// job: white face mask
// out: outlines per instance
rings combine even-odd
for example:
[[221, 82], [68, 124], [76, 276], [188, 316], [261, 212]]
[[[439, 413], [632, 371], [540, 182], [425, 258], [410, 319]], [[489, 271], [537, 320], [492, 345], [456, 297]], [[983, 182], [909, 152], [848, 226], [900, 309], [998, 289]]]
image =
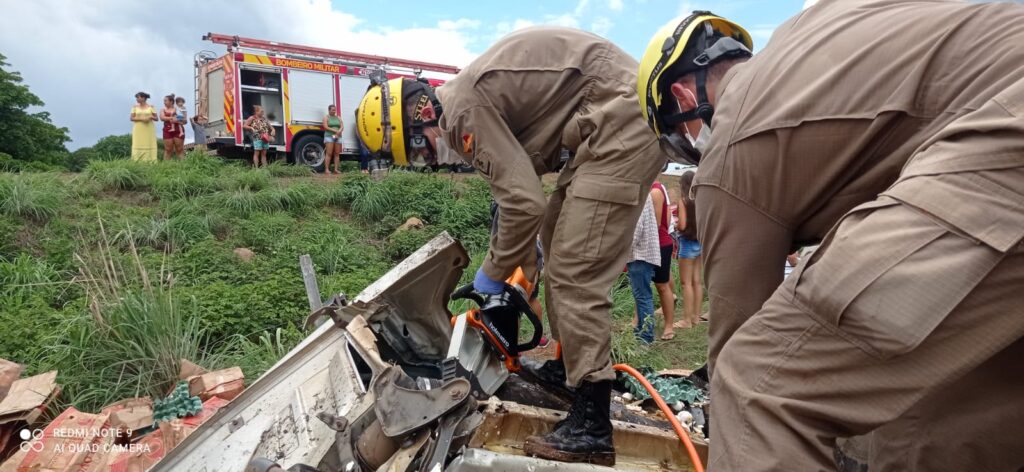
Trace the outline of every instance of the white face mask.
[[444, 136], [439, 134], [435, 139], [436, 154], [437, 164], [442, 165], [458, 164], [462, 162], [461, 156], [449, 147]]
[[701, 130], [700, 130], [696, 139], [692, 141], [694, 148], [698, 150], [701, 154], [704, 154], [710, 142], [711, 134], [710, 126], [702, 122]]
[[[684, 125], [685, 135], [693, 147], [702, 154], [704, 153], [707, 148], [711, 135], [710, 126], [700, 120], [701, 124], [701, 128], [696, 139], [689, 132], [688, 128]], [[693, 93], [686, 89], [683, 89], [692, 96], [695, 104], [697, 101]], [[682, 110], [682, 105], [677, 102], [680, 110]]]

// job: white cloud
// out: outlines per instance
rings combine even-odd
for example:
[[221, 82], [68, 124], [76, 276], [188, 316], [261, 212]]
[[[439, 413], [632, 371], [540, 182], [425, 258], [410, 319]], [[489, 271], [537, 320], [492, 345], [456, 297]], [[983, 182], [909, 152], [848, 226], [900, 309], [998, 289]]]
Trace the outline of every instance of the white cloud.
[[[587, 29], [599, 35], [606, 36], [615, 24], [608, 16], [598, 16], [601, 12], [591, 12], [591, 0], [578, 0], [572, 11], [559, 14], [547, 14], [537, 19], [531, 19], [521, 18], [510, 21], [503, 21], [496, 23], [493, 29], [494, 33], [492, 39], [498, 39], [514, 31], [536, 25], [545, 25], [558, 26], [581, 29]], [[612, 11], [621, 11], [624, 7], [624, 0], [607, 0], [608, 9]]]
[[193, 55], [202, 49], [224, 54], [224, 47], [199, 40], [202, 34], [210, 31], [279, 41], [463, 66], [477, 55], [468, 48], [480, 23], [469, 19], [445, 20], [431, 26], [402, 29], [384, 29], [332, 8], [330, 0], [253, 0], [242, 6], [229, 0], [184, 0], [161, 4], [128, 0], [92, 0], [83, 3], [58, 0], [38, 0], [12, 3], [5, 5], [5, 26], [0, 29], [0, 43], [12, 69], [20, 71], [33, 92], [42, 98], [57, 125], [70, 127], [74, 147], [90, 145], [102, 136], [130, 132], [128, 115], [135, 91], [145, 90], [157, 98], [172, 92], [186, 97], [191, 109], [193, 93]]
[[465, 18], [461, 18], [457, 20], [442, 20], [438, 22], [438, 28], [445, 30], [478, 29], [482, 21]]
[[574, 28], [579, 28], [579, 21], [576, 16], [566, 13], [567, 14], [545, 16], [542, 24]]
[[496, 40], [514, 31], [515, 31], [537, 25], [537, 23], [531, 20], [519, 18], [511, 22], [507, 21], [498, 22], [495, 26], [494, 31], [495, 33], [492, 39]]
[[539, 25], [558, 26], [573, 28], [580, 28], [580, 22], [576, 17], [569, 13], [555, 15], [546, 15], [538, 20], [534, 20], [521, 18], [513, 21], [506, 21], [498, 22], [493, 29], [494, 33], [492, 40], [496, 40], [501, 38], [512, 32], [526, 28]]
[[572, 16], [577, 17], [583, 16], [587, 11], [589, 7], [590, 0], [579, 0], [573, 12]]
[[592, 22], [590, 30], [601, 36], [606, 36], [611, 29], [614, 25], [613, 21], [606, 17], [599, 17]]

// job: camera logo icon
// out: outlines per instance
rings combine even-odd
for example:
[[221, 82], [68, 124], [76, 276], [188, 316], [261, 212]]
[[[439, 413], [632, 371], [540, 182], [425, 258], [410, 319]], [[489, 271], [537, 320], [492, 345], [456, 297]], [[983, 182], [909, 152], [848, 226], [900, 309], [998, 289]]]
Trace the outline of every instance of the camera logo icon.
[[26, 428], [19, 431], [19, 436], [22, 442], [19, 446], [20, 450], [24, 452], [31, 451], [38, 453], [43, 451], [44, 445], [42, 441], [43, 435], [43, 429], [38, 429], [30, 430]]

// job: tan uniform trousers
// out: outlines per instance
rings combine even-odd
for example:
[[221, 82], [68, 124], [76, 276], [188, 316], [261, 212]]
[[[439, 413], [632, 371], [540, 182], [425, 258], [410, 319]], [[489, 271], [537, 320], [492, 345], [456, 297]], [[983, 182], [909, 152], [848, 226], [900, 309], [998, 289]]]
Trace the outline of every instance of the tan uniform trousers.
[[1024, 88], [1019, 85], [953, 125], [910, 161], [898, 181], [877, 199], [852, 209], [831, 231], [818, 251], [780, 286], [767, 303], [732, 336], [722, 349], [713, 379], [714, 400], [709, 471], [835, 471], [833, 452], [837, 438], [870, 433], [869, 471], [1019, 471], [1024, 466], [1024, 246]]
[[[612, 158], [602, 158], [587, 151], [597, 143], [583, 143], [559, 176], [555, 190], [549, 199], [540, 232], [545, 258], [546, 309], [554, 338], [560, 342], [567, 373], [567, 384], [575, 388], [582, 381], [614, 380], [611, 364], [611, 288], [625, 267], [634, 230], [651, 184], [665, 163], [665, 158], [654, 139], [646, 147]], [[600, 109], [585, 110], [581, 113], [597, 113], [609, 119], [609, 114], [628, 106], [635, 106], [635, 95], [615, 95], [611, 98], [594, 100], [603, 103]], [[619, 125], [612, 119], [606, 125], [613, 128]], [[600, 89], [590, 93], [601, 94]]]
[[[634, 188], [648, 189], [664, 163], [648, 156], [647, 160], [632, 158], [619, 161], [592, 161], [562, 170], [554, 193], [550, 198], [541, 229], [541, 239], [545, 254], [546, 307], [553, 337], [560, 342], [567, 371], [567, 384], [575, 388], [582, 381], [613, 380], [615, 375], [611, 367], [611, 287], [625, 268], [636, 223], [642, 210], [642, 203], [646, 201]], [[624, 191], [615, 190], [614, 182], [630, 181], [628, 204]]]
[[[645, 200], [645, 193], [666, 161], [648, 153], [638, 153], [629, 159], [588, 161], [578, 164], [570, 161], [560, 174], [541, 226], [541, 244], [544, 248], [545, 299], [552, 335], [561, 345], [568, 385], [575, 388], [583, 381], [593, 382], [615, 379], [611, 367], [611, 287], [626, 265], [634, 230]], [[658, 148], [653, 141], [651, 147]]]

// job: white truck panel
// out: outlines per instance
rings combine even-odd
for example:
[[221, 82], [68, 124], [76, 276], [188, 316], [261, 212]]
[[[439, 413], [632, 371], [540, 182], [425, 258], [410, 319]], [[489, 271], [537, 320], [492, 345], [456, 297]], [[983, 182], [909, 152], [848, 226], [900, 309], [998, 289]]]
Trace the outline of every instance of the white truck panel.
[[334, 102], [334, 76], [330, 74], [289, 69], [288, 84], [292, 122], [313, 123], [321, 123], [327, 112], [327, 107]]
[[347, 154], [359, 154], [359, 142], [356, 134], [355, 117], [355, 111], [358, 107], [366, 91], [370, 84], [370, 79], [365, 77], [357, 76], [340, 76], [340, 88], [341, 108], [339, 112], [344, 124], [343, 137], [343, 152]]
[[224, 93], [224, 70], [221, 68], [208, 73], [208, 123], [219, 121], [224, 119], [224, 104], [225, 100]]

